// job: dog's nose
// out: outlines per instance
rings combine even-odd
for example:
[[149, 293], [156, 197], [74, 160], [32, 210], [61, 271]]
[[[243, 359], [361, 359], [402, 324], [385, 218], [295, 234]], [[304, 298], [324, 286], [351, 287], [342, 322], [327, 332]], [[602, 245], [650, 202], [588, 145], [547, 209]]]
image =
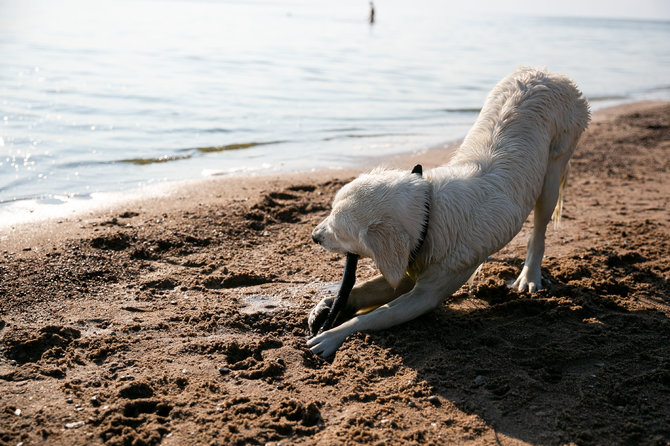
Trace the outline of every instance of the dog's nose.
[[314, 232], [312, 234], [312, 239], [315, 243], [320, 244], [320, 240]]

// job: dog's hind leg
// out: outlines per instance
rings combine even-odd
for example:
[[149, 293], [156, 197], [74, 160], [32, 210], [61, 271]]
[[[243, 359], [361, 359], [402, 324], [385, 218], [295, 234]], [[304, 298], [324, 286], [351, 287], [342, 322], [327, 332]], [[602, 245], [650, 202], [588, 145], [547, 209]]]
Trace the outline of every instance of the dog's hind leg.
[[414, 287], [415, 282], [409, 276], [405, 276], [396, 289], [392, 288], [381, 274], [369, 280], [364, 282], [352, 290], [349, 300], [349, 309], [355, 312], [359, 310], [362, 310], [383, 305], [406, 293]]
[[536, 202], [534, 209], [533, 229], [528, 244], [526, 260], [520, 274], [511, 287], [520, 291], [536, 292], [542, 288], [541, 264], [545, 248], [545, 238], [546, 228], [555, 211], [559, 197], [562, 193], [561, 188], [565, 186], [563, 179], [567, 174], [569, 157], [572, 151], [557, 159], [550, 161], [547, 170], [541, 193]]

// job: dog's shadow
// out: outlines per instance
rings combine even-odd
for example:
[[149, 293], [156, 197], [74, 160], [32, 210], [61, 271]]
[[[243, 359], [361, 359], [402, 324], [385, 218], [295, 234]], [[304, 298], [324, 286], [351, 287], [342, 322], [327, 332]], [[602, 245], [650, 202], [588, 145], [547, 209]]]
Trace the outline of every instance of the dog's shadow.
[[[476, 414], [491, 428], [510, 437], [537, 444], [555, 444], [573, 442], [579, 444], [664, 443], [670, 436], [670, 321], [663, 312], [647, 309], [631, 310], [618, 303], [619, 299], [637, 299], [640, 294], [623, 283], [612, 287], [592, 279], [590, 271], [584, 270], [583, 281], [560, 282], [565, 277], [548, 277], [554, 285], [533, 295], [512, 291], [505, 284], [510, 272], [518, 271], [518, 261], [497, 261], [497, 278], [479, 286], [471, 295], [462, 292], [448, 305], [396, 329], [371, 335], [373, 341], [401, 357], [404, 365], [416, 371], [419, 379], [426, 381], [438, 395], [468, 414]], [[639, 276], [648, 280], [640, 285], [661, 284], [660, 299], [667, 310], [670, 303], [665, 280], [650, 270]], [[611, 268], [603, 264], [603, 272], [612, 278]]]

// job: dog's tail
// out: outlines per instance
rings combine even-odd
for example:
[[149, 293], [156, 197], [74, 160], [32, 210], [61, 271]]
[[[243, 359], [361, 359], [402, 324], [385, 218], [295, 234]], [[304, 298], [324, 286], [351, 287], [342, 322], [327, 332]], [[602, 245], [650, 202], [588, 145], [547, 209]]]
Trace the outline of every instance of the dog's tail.
[[563, 207], [564, 193], [567, 183], [570, 170], [570, 162], [568, 162], [565, 167], [563, 171], [559, 186], [559, 191], [556, 206], [553, 212], [552, 217], [553, 225], [555, 230], [559, 228], [560, 226], [562, 210]]

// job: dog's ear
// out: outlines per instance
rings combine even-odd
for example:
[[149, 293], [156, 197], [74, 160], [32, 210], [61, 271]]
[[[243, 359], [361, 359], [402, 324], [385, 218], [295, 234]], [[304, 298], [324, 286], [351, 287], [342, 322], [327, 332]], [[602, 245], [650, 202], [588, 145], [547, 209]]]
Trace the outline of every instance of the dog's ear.
[[415, 165], [411, 172], [413, 174], [418, 174], [420, 178], [421, 176], [422, 178], [422, 165], [420, 164], [416, 164], [418, 165]]
[[402, 230], [396, 227], [391, 222], [385, 221], [379, 221], [368, 227], [361, 235], [362, 240], [372, 254], [372, 258], [389, 284], [394, 288], [397, 287], [404, 276], [408, 266], [410, 251], [411, 250], [409, 236]]

